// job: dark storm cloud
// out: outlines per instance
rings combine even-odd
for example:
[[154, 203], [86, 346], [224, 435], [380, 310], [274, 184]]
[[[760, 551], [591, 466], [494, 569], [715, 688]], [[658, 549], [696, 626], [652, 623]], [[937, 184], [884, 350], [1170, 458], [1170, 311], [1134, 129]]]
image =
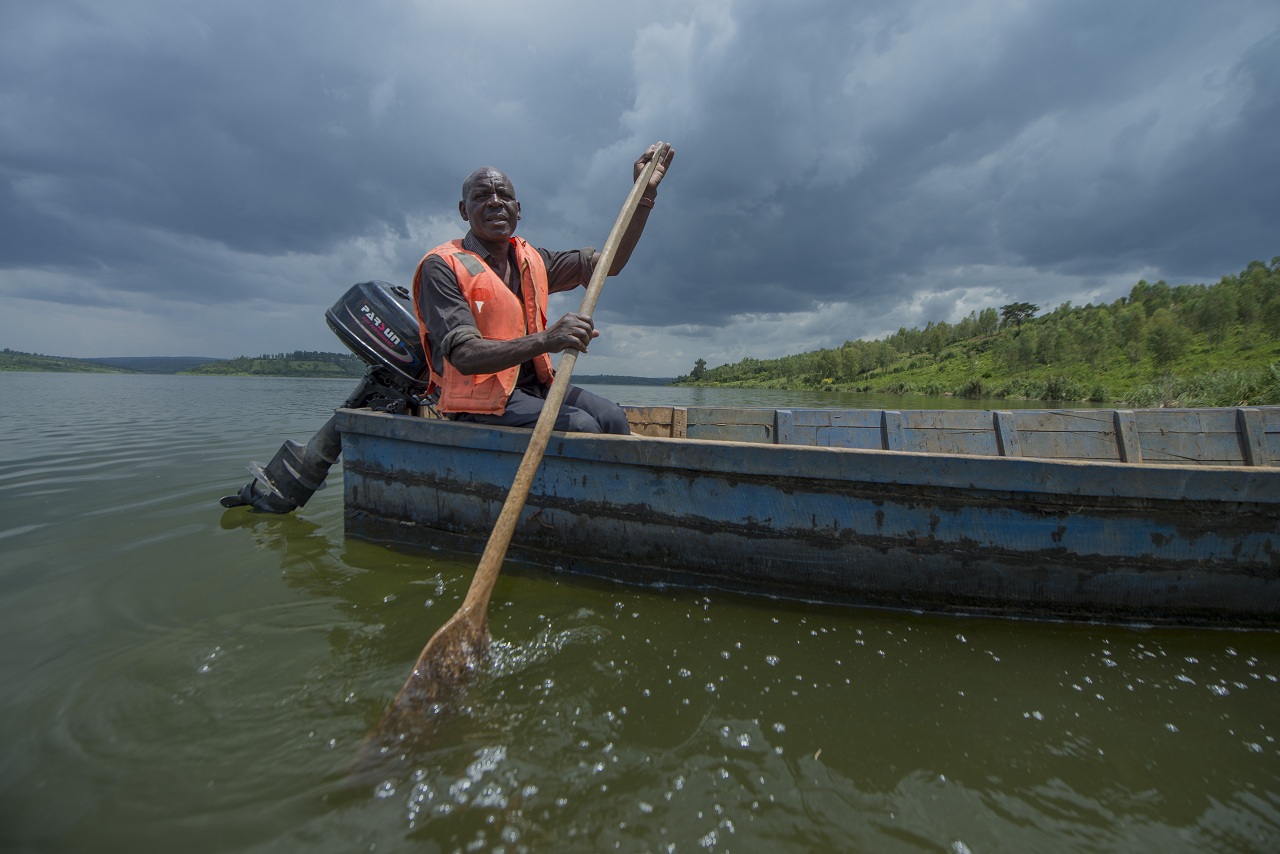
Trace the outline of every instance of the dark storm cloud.
[[[811, 299], [897, 299], [884, 290], [941, 264], [1006, 264], [1083, 273], [1143, 265], [1198, 275], [1228, 272], [1270, 246], [1278, 215], [1263, 199], [1276, 189], [1276, 153], [1265, 150], [1276, 129], [1277, 80], [1273, 58], [1275, 15], [1266, 17], [1272, 32], [1227, 43], [1253, 45], [1241, 54], [1220, 56], [1223, 7], [1193, 8], [1171, 16], [1167, 4], [1073, 3], [1039, 6], [1006, 16], [1007, 3], [968, 15], [951, 3], [932, 6], [940, 21], [921, 20], [921, 6], [905, 6], [883, 19], [830, 15], [822, 26], [794, 27], [766, 19], [739, 31], [720, 74], [703, 76], [706, 119], [682, 151], [716, 164], [680, 177], [681, 193], [702, 198], [674, 215], [708, 225], [674, 230], [686, 238], [676, 256], [694, 260], [694, 282], [734, 281], [734, 303], [775, 311]], [[724, 293], [704, 291], [694, 310], [698, 319], [713, 323]], [[761, 262], [770, 245], [784, 247], [785, 264]], [[712, 231], [713, 251], [696, 253], [697, 242]], [[782, 54], [782, 64], [747, 59]], [[753, 163], [754, 148], [767, 154]]]
[[[1280, 13], [1271, 2], [1105, 2], [669, 2], [648, 22], [630, 7], [583, 3], [219, 2], [18, 3], [0, 9], [0, 301], [127, 336], [130, 323], [162, 318], [177, 338], [213, 355], [332, 346], [319, 315], [350, 282], [371, 277], [406, 283], [422, 250], [460, 232], [456, 206], [461, 178], [487, 162], [510, 173], [525, 208], [521, 234], [551, 248], [601, 244], [629, 183], [631, 161], [655, 138], [676, 143], [676, 162], [633, 263], [597, 313], [619, 333], [598, 346], [612, 373], [641, 358], [691, 362], [794, 352], [966, 313], [994, 301], [1114, 298], [1139, 274], [1179, 281], [1211, 279], [1278, 252], [1280, 168], [1274, 144], [1280, 130]], [[4, 346], [32, 349], [15, 322], [0, 327]], [[101, 333], [81, 355], [128, 351]]]

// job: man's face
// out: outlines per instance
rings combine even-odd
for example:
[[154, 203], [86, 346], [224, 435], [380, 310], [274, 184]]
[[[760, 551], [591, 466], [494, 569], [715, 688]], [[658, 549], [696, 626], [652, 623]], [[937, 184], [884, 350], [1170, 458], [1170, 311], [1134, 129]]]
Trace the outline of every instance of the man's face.
[[488, 243], [504, 242], [512, 236], [520, 216], [520, 208], [512, 184], [505, 174], [493, 169], [485, 169], [473, 174], [467, 181], [459, 207], [463, 220], [468, 222], [472, 230], [481, 241]]

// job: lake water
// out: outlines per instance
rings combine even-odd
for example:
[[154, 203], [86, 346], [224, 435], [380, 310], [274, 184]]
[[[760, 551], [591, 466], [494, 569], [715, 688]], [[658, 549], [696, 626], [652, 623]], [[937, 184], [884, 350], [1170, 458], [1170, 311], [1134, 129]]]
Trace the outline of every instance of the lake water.
[[[0, 728], [0, 850], [21, 852], [432, 851], [1274, 851], [1280, 848], [1280, 636], [1278, 632], [1153, 629], [948, 617], [790, 603], [719, 593], [637, 590], [519, 570], [504, 572], [493, 598], [494, 659], [410, 767], [352, 786], [344, 773], [429, 637], [460, 603], [477, 559], [440, 551], [420, 556], [343, 538], [340, 469], [300, 513], [278, 517], [221, 509], [216, 500], [245, 484], [248, 460], [268, 461], [284, 439], [307, 440], [355, 381], [0, 373]], [[885, 404], [863, 396], [624, 387], [596, 388], [628, 403]], [[898, 400], [887, 405], [927, 409], [941, 402]]]

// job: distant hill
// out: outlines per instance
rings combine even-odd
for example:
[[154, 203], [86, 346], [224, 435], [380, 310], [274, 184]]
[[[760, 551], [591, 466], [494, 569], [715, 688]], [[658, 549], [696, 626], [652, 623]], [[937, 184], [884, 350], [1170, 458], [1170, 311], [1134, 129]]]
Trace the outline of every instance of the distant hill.
[[622, 385], [663, 386], [671, 385], [675, 378], [664, 378], [606, 375], [582, 375], [574, 374], [573, 383], [582, 384]]
[[86, 360], [32, 354], [5, 348], [0, 354], [0, 371], [86, 372], [99, 373], [127, 373], [131, 371], [118, 367], [109, 366]]
[[291, 353], [267, 354], [256, 357], [240, 357], [228, 360], [212, 361], [181, 372], [186, 375], [316, 377], [361, 377], [364, 373], [367, 365], [357, 357], [350, 354], [315, 351], [295, 351]]
[[176, 374], [196, 368], [219, 360], [212, 357], [184, 356], [154, 356], [152, 357], [111, 357], [93, 358], [82, 360], [105, 366], [146, 373]]
[[253, 358], [243, 357], [227, 360], [193, 356], [109, 357], [78, 359], [27, 353], [6, 348], [0, 354], [0, 371], [26, 371], [211, 375], [322, 377], [360, 377], [365, 371], [365, 364], [354, 355], [315, 351], [296, 351], [292, 353], [268, 354]]

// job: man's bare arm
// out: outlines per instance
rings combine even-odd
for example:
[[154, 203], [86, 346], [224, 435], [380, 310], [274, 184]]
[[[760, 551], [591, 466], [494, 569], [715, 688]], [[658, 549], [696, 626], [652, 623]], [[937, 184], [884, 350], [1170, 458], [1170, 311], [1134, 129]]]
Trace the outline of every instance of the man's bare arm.
[[600, 334], [595, 330], [590, 316], [571, 312], [563, 316], [544, 331], [510, 340], [496, 340], [480, 338], [470, 338], [457, 343], [447, 359], [464, 375], [492, 374], [520, 364], [544, 353], [558, 353], [570, 348], [586, 353], [588, 343]]

